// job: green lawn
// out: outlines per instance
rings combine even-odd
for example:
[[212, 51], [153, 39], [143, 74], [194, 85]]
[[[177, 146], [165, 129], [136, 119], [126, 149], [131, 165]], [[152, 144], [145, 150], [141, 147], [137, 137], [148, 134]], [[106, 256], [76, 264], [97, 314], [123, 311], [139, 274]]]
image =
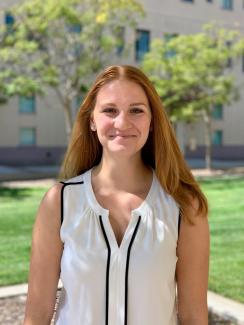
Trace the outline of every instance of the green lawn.
[[209, 219], [211, 235], [210, 275], [209, 280], [209, 288], [213, 291], [244, 303], [244, 178], [224, 178], [218, 180], [216, 179], [201, 181], [202, 188], [208, 198], [210, 207], [210, 214]]
[[44, 188], [4, 188], [0, 187], [0, 286], [11, 284], [23, 283], [27, 281], [27, 277], [29, 264], [29, 259], [32, 227], [37, 209], [40, 201], [46, 189]]
[[[244, 192], [244, 178], [223, 178], [217, 179], [201, 180], [201, 185], [209, 200], [210, 208], [210, 214], [209, 218], [211, 234], [211, 252], [210, 267], [209, 288], [213, 291], [244, 303]], [[9, 189], [0, 187], [0, 286], [26, 282], [28, 272], [31, 237], [31, 232], [34, 219], [41, 198], [47, 189], [45, 188], [20, 188]]]

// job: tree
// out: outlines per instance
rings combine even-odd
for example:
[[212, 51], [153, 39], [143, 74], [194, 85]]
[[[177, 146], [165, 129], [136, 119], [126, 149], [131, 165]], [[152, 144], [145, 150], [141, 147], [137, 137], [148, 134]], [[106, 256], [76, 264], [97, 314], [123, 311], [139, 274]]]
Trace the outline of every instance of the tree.
[[[138, 18], [143, 15], [143, 7], [135, 0], [29, 0], [12, 10], [15, 20], [12, 33], [7, 38], [8, 42], [1, 44], [0, 56], [6, 67], [4, 73], [13, 94], [19, 91], [26, 93], [36, 92], [43, 93], [48, 85], [54, 89], [61, 105], [64, 110], [67, 136], [69, 137], [73, 123], [72, 116], [72, 104], [75, 99], [85, 93], [95, 73], [127, 49], [123, 42], [123, 36], [124, 26], [135, 27]], [[0, 76], [0, 85], [4, 78]], [[26, 86], [28, 91], [23, 91]], [[14, 62], [14, 70], [12, 68]]]
[[156, 39], [152, 43], [151, 51], [145, 55], [142, 65], [143, 70], [149, 75], [151, 80], [155, 86], [173, 122], [181, 120], [189, 122], [197, 121], [200, 117], [205, 123], [206, 168], [211, 169], [211, 118], [214, 105], [219, 104], [224, 105], [229, 104], [239, 98], [239, 90], [240, 86], [235, 79], [231, 66], [233, 60], [241, 56], [244, 50], [244, 41], [238, 31], [224, 29], [212, 24], [208, 24], [204, 28], [202, 32], [191, 35], [180, 35], [170, 39], [160, 40]]

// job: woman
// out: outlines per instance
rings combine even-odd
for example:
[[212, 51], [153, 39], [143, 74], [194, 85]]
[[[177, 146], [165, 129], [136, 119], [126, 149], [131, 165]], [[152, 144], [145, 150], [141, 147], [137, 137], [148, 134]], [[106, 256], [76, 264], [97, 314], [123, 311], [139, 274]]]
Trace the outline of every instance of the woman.
[[29, 279], [29, 286], [24, 325], [44, 325], [50, 323], [54, 309], [57, 285], [61, 271], [63, 286], [55, 322], [59, 325], [152, 325], [176, 325], [178, 316], [180, 324], [195, 325], [206, 325], [208, 321], [207, 299], [209, 246], [209, 231], [207, 217], [207, 203], [204, 196], [186, 164], [177, 144], [174, 133], [162, 105], [159, 97], [148, 78], [137, 68], [130, 66], [111, 66], [102, 72], [97, 78], [81, 106], [75, 122], [70, 142], [62, 167], [64, 183], [55, 185], [47, 192], [40, 205], [34, 227]]

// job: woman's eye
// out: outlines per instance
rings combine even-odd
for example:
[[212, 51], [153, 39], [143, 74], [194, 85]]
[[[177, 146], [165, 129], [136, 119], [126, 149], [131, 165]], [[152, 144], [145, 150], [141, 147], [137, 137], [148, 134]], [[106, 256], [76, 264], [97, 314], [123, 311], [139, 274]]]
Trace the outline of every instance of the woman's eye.
[[142, 109], [138, 108], [133, 108], [131, 111], [134, 113], [141, 113], [144, 111]]
[[112, 113], [116, 112], [116, 109], [114, 108], [106, 108], [102, 111], [108, 113]]

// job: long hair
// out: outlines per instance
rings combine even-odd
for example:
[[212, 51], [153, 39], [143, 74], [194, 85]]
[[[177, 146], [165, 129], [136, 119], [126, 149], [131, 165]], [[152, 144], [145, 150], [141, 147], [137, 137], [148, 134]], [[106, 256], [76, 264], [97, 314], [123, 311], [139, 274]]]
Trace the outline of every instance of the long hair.
[[179, 205], [182, 217], [190, 223], [194, 223], [187, 213], [188, 209], [192, 204], [193, 199], [197, 199], [197, 213], [203, 215], [207, 215], [208, 211], [207, 201], [198, 184], [194, 178], [181, 152], [176, 139], [175, 134], [160, 98], [152, 84], [145, 74], [136, 67], [125, 65], [115, 65], [107, 68], [99, 74], [81, 105], [76, 118], [71, 135], [70, 141], [62, 164], [60, 176], [65, 179], [76, 176], [86, 171], [99, 163], [102, 157], [102, 147], [97, 136], [96, 132], [92, 132], [90, 128], [90, 120], [92, 112], [95, 106], [97, 94], [102, 86], [111, 81], [120, 79], [132, 81], [142, 87], [148, 99], [152, 115], [152, 129], [144, 146], [141, 153], [142, 158], [145, 164], [151, 166], [154, 170], [164, 190], [172, 196]]

